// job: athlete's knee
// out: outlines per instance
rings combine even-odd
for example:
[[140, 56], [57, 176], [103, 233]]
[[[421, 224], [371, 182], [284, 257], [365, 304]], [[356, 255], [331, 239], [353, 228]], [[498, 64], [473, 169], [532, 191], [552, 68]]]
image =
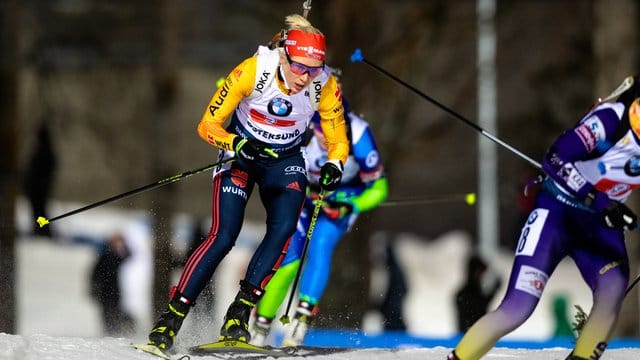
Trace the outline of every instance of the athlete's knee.
[[608, 274], [605, 278], [601, 278], [593, 292], [594, 299], [594, 303], [613, 304], [619, 304], [624, 298], [628, 281], [628, 276], [626, 276], [620, 271], [617, 272]]
[[284, 246], [284, 242], [288, 239], [294, 234], [296, 230], [297, 218], [292, 218], [288, 219], [282, 219], [274, 226], [270, 226], [268, 232], [271, 236], [271, 237], [279, 239], [283, 239], [283, 248]]
[[523, 293], [515, 295], [507, 295], [500, 305], [494, 312], [502, 325], [504, 327], [511, 331], [523, 324], [531, 315], [537, 306], [539, 299], [533, 295]]
[[299, 266], [300, 260], [296, 260], [289, 263], [281, 266], [277, 271], [268, 284], [275, 283], [286, 283], [288, 288], [288, 286], [294, 278], [297, 272]]
[[215, 233], [210, 233], [204, 241], [209, 244], [208, 248], [206, 251], [211, 254], [213, 252], [218, 253], [222, 253], [224, 257], [234, 247], [236, 238], [230, 234], [223, 232], [219, 232]]

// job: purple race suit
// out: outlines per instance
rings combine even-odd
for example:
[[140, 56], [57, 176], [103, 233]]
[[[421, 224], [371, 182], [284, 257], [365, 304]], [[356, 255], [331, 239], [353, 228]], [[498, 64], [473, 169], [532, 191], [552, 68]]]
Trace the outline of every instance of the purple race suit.
[[614, 328], [629, 279], [629, 268], [623, 230], [606, 227], [601, 211], [613, 200], [624, 202], [634, 188], [640, 186], [640, 138], [631, 130], [623, 103], [604, 103], [597, 106], [584, 116], [576, 125], [559, 136], [549, 149], [542, 164], [546, 177], [537, 196], [535, 206], [522, 228], [506, 293], [498, 309], [487, 314], [472, 326], [455, 349], [455, 354], [462, 360], [478, 359], [491, 349], [498, 340], [525, 322], [537, 306], [548, 280], [561, 260], [567, 256], [573, 259], [581, 275], [593, 294], [594, 303], [588, 320], [576, 341], [573, 356], [597, 360], [604, 350]]

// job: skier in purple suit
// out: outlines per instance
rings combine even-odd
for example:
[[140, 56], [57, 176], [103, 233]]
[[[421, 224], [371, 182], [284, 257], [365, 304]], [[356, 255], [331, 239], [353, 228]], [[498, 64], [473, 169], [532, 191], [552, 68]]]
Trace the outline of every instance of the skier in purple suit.
[[560, 135], [548, 150], [542, 164], [546, 177], [542, 182], [535, 205], [522, 229], [506, 294], [496, 310], [485, 315], [471, 327], [448, 357], [448, 360], [477, 360], [488, 352], [499, 339], [524, 323], [536, 308], [549, 278], [560, 261], [567, 256], [572, 258], [593, 295], [593, 307], [567, 360], [599, 359], [606, 347], [615, 326], [629, 279], [629, 266], [623, 231], [637, 228], [637, 216], [623, 203], [635, 187], [640, 187], [640, 77], [636, 76], [628, 89], [619, 95], [613, 103], [600, 102], [573, 127]]

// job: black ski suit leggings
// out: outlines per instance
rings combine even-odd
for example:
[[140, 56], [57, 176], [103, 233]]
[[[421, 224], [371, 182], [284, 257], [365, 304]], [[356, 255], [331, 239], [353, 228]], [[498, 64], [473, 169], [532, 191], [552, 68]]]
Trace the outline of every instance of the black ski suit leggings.
[[211, 229], [203, 243], [195, 250], [186, 263], [176, 289], [189, 300], [194, 301], [211, 278], [218, 265], [235, 244], [243, 222], [246, 205], [255, 185], [258, 184], [261, 201], [266, 211], [266, 234], [253, 255], [245, 275], [245, 281], [262, 290], [283, 259], [286, 247], [296, 228], [296, 223], [304, 201], [307, 182], [304, 158], [300, 151], [289, 155], [282, 155], [277, 159], [262, 160], [249, 164], [236, 161], [226, 165], [223, 169], [218, 169], [213, 178], [212, 221]]

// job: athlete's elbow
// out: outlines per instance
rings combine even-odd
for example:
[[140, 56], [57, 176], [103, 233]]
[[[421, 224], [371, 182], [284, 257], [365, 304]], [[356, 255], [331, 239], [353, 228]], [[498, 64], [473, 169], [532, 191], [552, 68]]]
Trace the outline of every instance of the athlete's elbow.
[[207, 139], [207, 131], [206, 126], [204, 123], [204, 121], [200, 121], [200, 122], [197, 127], [197, 132], [200, 137], [205, 140]]

